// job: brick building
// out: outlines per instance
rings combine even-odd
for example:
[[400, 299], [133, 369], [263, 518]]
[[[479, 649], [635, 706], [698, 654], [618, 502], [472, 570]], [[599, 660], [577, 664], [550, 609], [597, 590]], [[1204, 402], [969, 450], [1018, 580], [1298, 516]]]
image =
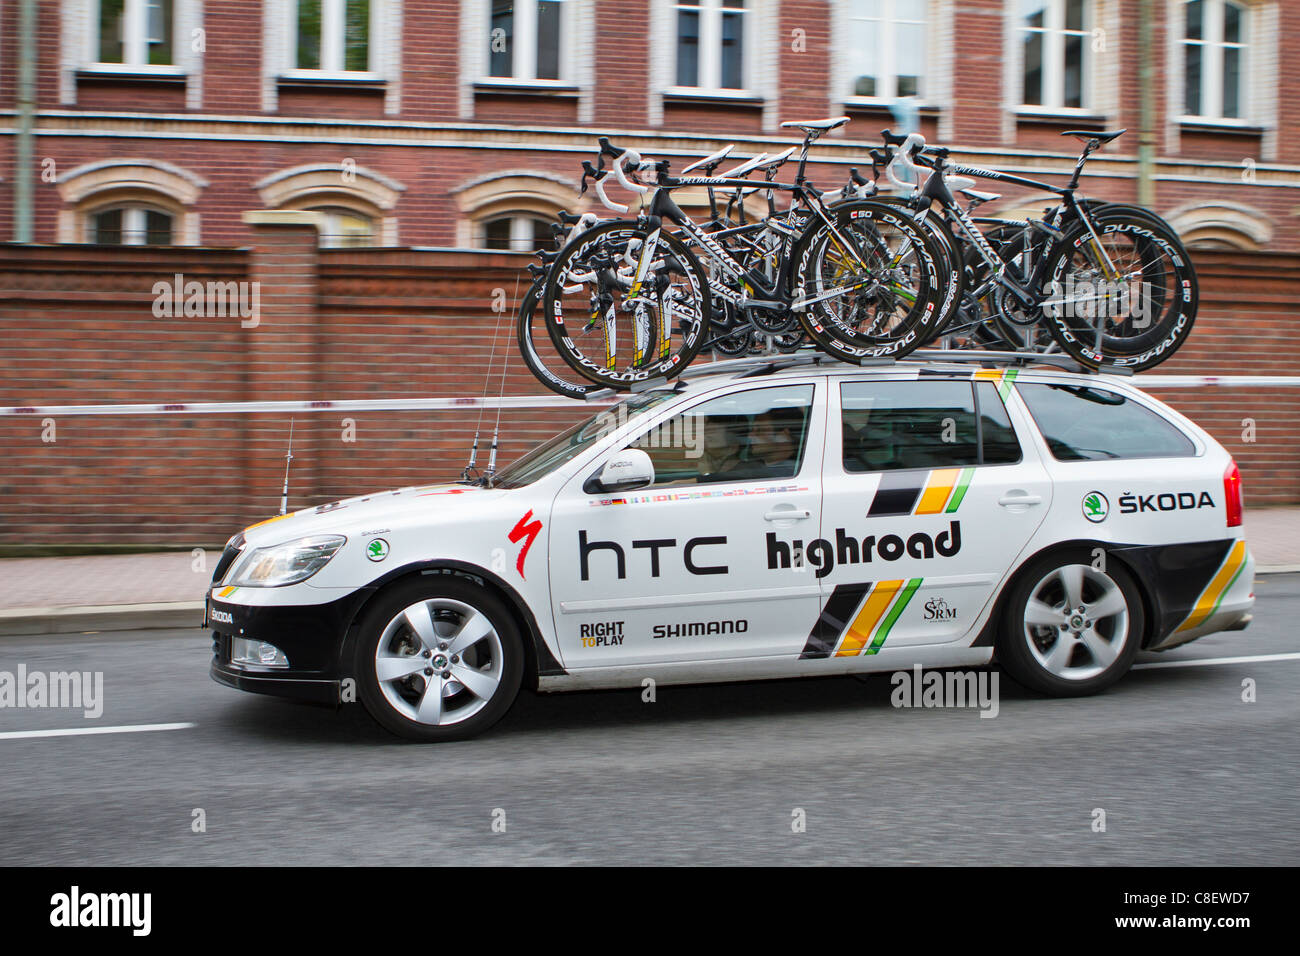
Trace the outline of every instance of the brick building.
[[[0, 3], [0, 103], [20, 126], [22, 49], [34, 49], [33, 240], [39, 241], [231, 246], [250, 241], [242, 213], [254, 209], [314, 209], [325, 213], [325, 244], [530, 248], [535, 221], [579, 204], [574, 188], [597, 131], [682, 164], [731, 141], [743, 157], [784, 141], [780, 120], [848, 113], [855, 122], [818, 146], [814, 180], [838, 185], [847, 165], [861, 165], [880, 128], [915, 122], [931, 140], [954, 146], [965, 160], [1035, 175], [1067, 172], [1078, 145], [1057, 135], [1064, 129], [1128, 127], [1129, 133], [1093, 159], [1085, 188], [1102, 197], [1137, 199], [1145, 180], [1153, 205], [1198, 246], [1300, 251], [1300, 137], [1300, 101], [1281, 92], [1300, 82], [1300, 3], [1267, 0], [469, 0], [38, 0], [31, 42], [20, 34], [22, 0]], [[0, 196], [6, 222], [25, 187], [15, 168], [18, 137], [7, 136]], [[993, 212], [1039, 208], [1038, 196], [1008, 195]], [[1151, 162], [1138, 161], [1145, 102]]]

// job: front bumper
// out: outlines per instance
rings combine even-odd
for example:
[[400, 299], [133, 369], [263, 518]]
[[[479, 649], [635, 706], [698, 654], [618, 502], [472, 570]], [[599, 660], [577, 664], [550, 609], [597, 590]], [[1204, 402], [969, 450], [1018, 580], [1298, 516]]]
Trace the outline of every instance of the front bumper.
[[[348, 630], [358, 611], [373, 590], [366, 587], [335, 601], [317, 605], [273, 606], [252, 606], [224, 601], [209, 595], [205, 609], [205, 620], [213, 633], [213, 658], [210, 669], [210, 676], [219, 683], [245, 691], [332, 704], [339, 702], [341, 683], [350, 670], [344, 659]], [[237, 637], [270, 643], [279, 648], [288, 659], [289, 667], [281, 669], [242, 666], [231, 662], [231, 643]], [[222, 612], [214, 619], [213, 611]]]

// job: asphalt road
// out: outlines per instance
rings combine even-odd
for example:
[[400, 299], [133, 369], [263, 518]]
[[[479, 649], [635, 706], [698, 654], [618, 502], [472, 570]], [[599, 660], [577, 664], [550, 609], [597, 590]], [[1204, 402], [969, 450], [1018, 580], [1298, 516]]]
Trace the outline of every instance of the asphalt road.
[[[387, 735], [356, 705], [334, 711], [242, 694], [208, 679], [209, 640], [197, 630], [0, 641], [0, 669], [104, 671], [105, 709], [98, 721], [67, 710], [0, 709], [0, 731], [192, 722], [193, 728], [143, 733], [0, 739], [0, 864], [474, 864], [479, 863], [1300, 864], [1300, 659], [1138, 669], [1101, 698], [1055, 701], [1035, 698], [1003, 679], [999, 716], [981, 720], [976, 710], [894, 710], [888, 676], [660, 689], [656, 704], [642, 703], [638, 691], [542, 696], [526, 693], [493, 733], [472, 742], [435, 746], [409, 745]], [[1156, 658], [1162, 662], [1299, 652], [1300, 574], [1259, 578], [1256, 621], [1246, 632], [1216, 635]], [[1256, 681], [1257, 702], [1242, 702], [1243, 678]], [[191, 832], [194, 809], [205, 811], [207, 832]], [[791, 832], [795, 807], [806, 812], [806, 832]], [[1106, 832], [1092, 831], [1095, 808], [1106, 810]], [[495, 810], [504, 811], [505, 832], [492, 832]]]

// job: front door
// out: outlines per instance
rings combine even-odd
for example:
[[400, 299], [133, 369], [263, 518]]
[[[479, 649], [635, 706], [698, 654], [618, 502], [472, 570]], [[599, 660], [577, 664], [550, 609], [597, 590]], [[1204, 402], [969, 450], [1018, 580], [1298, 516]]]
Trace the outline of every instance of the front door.
[[[819, 610], [820, 588], [811, 574], [790, 574], [789, 539], [814, 537], [821, 517], [821, 469], [826, 415], [824, 385], [811, 382], [762, 386], [749, 383], [706, 396], [685, 409], [660, 416], [631, 444], [649, 453], [657, 475], [652, 487], [616, 494], [598, 488], [592, 480], [615, 449], [570, 481], [556, 497], [551, 523], [550, 555], [553, 619], [567, 668], [797, 655]], [[769, 533], [781, 539], [775, 551], [787, 550], [786, 567], [769, 555]]]

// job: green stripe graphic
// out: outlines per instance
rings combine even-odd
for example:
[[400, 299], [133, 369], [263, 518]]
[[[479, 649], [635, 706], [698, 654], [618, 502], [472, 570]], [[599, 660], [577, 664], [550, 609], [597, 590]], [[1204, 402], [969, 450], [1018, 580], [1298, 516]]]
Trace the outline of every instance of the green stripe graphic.
[[1013, 384], [1018, 374], [1018, 369], [1008, 369], [1004, 374], [1003, 378], [999, 386], [999, 396], [1005, 402], [1009, 395]]
[[962, 470], [959, 476], [958, 483], [952, 494], [948, 505], [945, 510], [945, 513], [953, 513], [957, 511], [967, 491], [974, 472], [974, 468], [968, 467]]
[[880, 626], [870, 647], [866, 649], [865, 654], [871, 655], [877, 653], [884, 643], [893, 626], [909, 602], [912, 596], [922, 583], [923, 578], [916, 578], [909, 581], [901, 594], [896, 600], [884, 621]]

